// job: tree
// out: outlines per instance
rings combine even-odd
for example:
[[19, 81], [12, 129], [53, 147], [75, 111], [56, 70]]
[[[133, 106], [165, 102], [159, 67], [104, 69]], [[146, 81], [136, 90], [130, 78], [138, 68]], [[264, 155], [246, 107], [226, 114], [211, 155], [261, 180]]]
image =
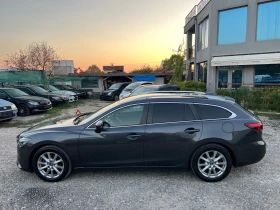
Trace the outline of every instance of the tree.
[[58, 61], [59, 57], [55, 49], [47, 44], [48, 43], [44, 41], [42, 42], [37, 43], [35, 42], [28, 45], [24, 50], [20, 50], [17, 52], [7, 55], [7, 57], [4, 61], [4, 63], [8, 69], [10, 67], [19, 69], [20, 70], [26, 70], [30, 69], [41, 70], [51, 70], [52, 68], [52, 61], [57, 59]]
[[169, 59], [165, 59], [164, 61], [163, 68], [165, 70], [174, 70], [176, 68], [177, 62], [178, 60], [182, 60], [183, 59], [184, 61], [184, 56], [183, 56], [179, 54], [173, 54]]
[[183, 73], [185, 69], [184, 61], [184, 57], [179, 55], [177, 56], [172, 55], [170, 59], [172, 63], [172, 64], [174, 67], [175, 71], [171, 79], [170, 83], [172, 84], [176, 84], [178, 82], [182, 81], [183, 75]]
[[100, 69], [97, 65], [93, 65], [89, 66], [85, 73], [88, 74], [97, 74], [102, 73]]
[[156, 73], [162, 70], [160, 67], [157, 67], [153, 68], [149, 65], [144, 65], [139, 69], [135, 69], [130, 73], [137, 74], [151, 74]]

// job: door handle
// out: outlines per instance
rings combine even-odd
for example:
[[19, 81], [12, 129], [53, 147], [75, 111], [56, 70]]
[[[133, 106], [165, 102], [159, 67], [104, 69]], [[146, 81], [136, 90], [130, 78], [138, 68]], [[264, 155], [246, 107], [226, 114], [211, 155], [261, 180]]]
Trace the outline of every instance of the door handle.
[[128, 139], [133, 141], [139, 139], [137, 138], [141, 136], [142, 135], [132, 134], [130, 135], [128, 135], [127, 138]]
[[186, 133], [193, 134], [201, 131], [199, 130], [201, 129], [188, 128], [190, 129], [186, 129], [185, 132]]

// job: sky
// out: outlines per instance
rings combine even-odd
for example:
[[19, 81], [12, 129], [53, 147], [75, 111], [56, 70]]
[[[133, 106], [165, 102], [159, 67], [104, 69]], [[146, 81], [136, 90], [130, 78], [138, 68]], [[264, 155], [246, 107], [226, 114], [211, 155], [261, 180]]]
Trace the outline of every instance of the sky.
[[[95, 64], [101, 68], [105, 65], [125, 65], [125, 71], [130, 71], [144, 65], [159, 66], [162, 60], [171, 56], [181, 43], [185, 37], [183, 29], [185, 22], [185, 18], [189, 12], [200, 0], [0, 0], [0, 60], [2, 60], [9, 54], [25, 48], [29, 44], [33, 42], [47, 41], [49, 45], [55, 48], [63, 59], [74, 60], [75, 67], [85, 70], [91, 65]], [[0, 67], [4, 68], [2, 62]]]

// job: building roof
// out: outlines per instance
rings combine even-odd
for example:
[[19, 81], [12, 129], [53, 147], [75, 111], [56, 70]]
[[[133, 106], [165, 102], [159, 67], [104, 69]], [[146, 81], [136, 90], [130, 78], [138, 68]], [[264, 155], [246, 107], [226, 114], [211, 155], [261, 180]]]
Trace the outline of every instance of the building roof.
[[103, 66], [103, 70], [106, 71], [124, 71], [124, 66]]

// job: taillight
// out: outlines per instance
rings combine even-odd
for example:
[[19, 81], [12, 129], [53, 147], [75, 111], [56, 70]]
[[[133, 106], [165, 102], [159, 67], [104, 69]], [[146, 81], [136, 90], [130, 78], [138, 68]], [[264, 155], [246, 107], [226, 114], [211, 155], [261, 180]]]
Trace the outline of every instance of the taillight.
[[263, 130], [263, 124], [260, 122], [256, 123], [245, 123], [245, 127], [246, 126], [251, 129], [253, 129], [259, 132]]

